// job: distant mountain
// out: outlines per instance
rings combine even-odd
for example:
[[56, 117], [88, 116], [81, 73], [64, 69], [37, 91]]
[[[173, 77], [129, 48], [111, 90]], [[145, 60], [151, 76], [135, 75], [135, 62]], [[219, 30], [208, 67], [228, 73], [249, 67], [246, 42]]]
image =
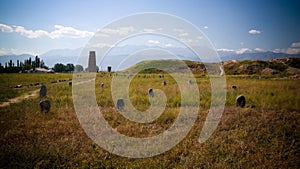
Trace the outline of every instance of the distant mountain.
[[[221, 61], [225, 62], [231, 60], [267, 60], [285, 58], [300, 58], [300, 54], [288, 54], [284, 53], [264, 52], [251, 52], [247, 51], [241, 54], [237, 54], [236, 52], [232, 51], [218, 51]], [[54, 49], [40, 55], [39, 56], [45, 63], [49, 67], [53, 67], [57, 63], [61, 63], [65, 64], [70, 63], [76, 64], [79, 56], [83, 50], [83, 48], [78, 48], [76, 49]], [[108, 56], [103, 60], [100, 66], [100, 59], [96, 59], [98, 67], [104, 68], [108, 65], [112, 65], [113, 69], [124, 59], [128, 56], [134, 53], [149, 49], [149, 46], [144, 46], [142, 45], [138, 46], [133, 45], [129, 46], [121, 46], [114, 48], [110, 51]], [[156, 59], [164, 58], [168, 58], [167, 54], [168, 55], [172, 54], [177, 56], [179, 60], [184, 60], [199, 61], [199, 59], [196, 55], [186, 48], [178, 47], [170, 47], [166, 48], [158, 47], [153, 47], [158, 50], [168, 51], [169, 53], [161, 53], [155, 54]], [[12, 59], [15, 64], [17, 60], [23, 61], [29, 57], [34, 58], [34, 56], [26, 54], [21, 55], [6, 55], [0, 56], [0, 61], [2, 65], [3, 65], [11, 59]], [[87, 58], [85, 61], [84, 57], [80, 63], [87, 63]], [[88, 56], [88, 50], [83, 52]], [[103, 48], [102, 51], [105, 51], [109, 48]], [[98, 56], [96, 50], [96, 57]], [[84, 68], [87, 66], [83, 64]]]
[[[275, 59], [286, 58], [300, 58], [300, 54], [288, 54], [284, 53], [266, 52], [251, 52], [247, 51], [241, 54], [237, 54], [236, 52], [229, 52], [219, 51], [218, 53], [222, 62], [224, 62], [232, 60], [263, 60], [263, 61]], [[157, 52], [156, 54], [152, 53], [151, 58], [144, 57], [145, 59], [143, 60], [150, 60], [148, 59], [155, 60], [167, 59], [171, 59], [173, 58], [166, 56], [172, 54], [177, 55], [176, 59], [183, 60], [198, 61], [196, 62], [202, 61], [202, 59], [200, 60], [195, 54], [188, 50], [184, 48], [176, 47], [170, 47], [168, 48], [157, 48], [158, 50], [160, 49], [168, 51], [169, 53]], [[142, 56], [142, 52], [140, 52], [141, 50], [146, 49], [145, 46], [133, 46], [129, 47], [117, 47], [117, 52], [113, 51], [112, 50], [111, 56], [107, 57], [106, 58], [102, 60], [102, 65], [98, 65], [101, 67], [106, 67], [104, 66], [108, 65], [112, 66], [113, 70], [115, 70], [114, 68], [118, 67], [118, 64], [123, 61], [126, 57], [130, 55], [125, 53], [135, 53], [135, 51], [140, 51], [139, 55]], [[129, 67], [141, 61], [142, 60], [136, 59], [131, 61], [128, 65], [128, 68]], [[205, 59], [208, 60], [204, 62], [216, 62], [214, 61], [209, 61], [209, 59]]]
[[43, 59], [47, 66], [52, 67], [57, 63], [62, 63], [64, 64], [71, 63], [75, 64], [78, 56], [79, 56], [82, 49], [83, 48], [79, 48], [75, 49], [57, 49], [51, 50], [45, 53], [40, 55], [40, 58]]
[[20, 62], [24, 62], [24, 60], [29, 59], [31, 57], [32, 60], [34, 60], [35, 56], [29, 54], [25, 54], [17, 55], [12, 54], [10, 55], [4, 55], [0, 56], [0, 63], [4, 66], [7, 61], [8, 63], [11, 59], [16, 65], [17, 61], [18, 59]]
[[[75, 49], [59, 49], [51, 50], [43, 54], [39, 55], [39, 59], [40, 57], [48, 67], [52, 67], [57, 63], [61, 63], [65, 64], [70, 63], [76, 63], [77, 57], [79, 56], [82, 49], [83, 48], [79, 48]], [[5, 62], [9, 62], [11, 60], [16, 64], [18, 60], [23, 62], [24, 60], [29, 58], [30, 56], [33, 60], [35, 57], [35, 56], [27, 54], [16, 55], [12, 54], [10, 55], [4, 55], [0, 56], [0, 63], [5, 66]]]
[[225, 52], [219, 51], [221, 52], [218, 52], [220, 57], [222, 61], [237, 60], [267, 60], [285, 58], [300, 58], [300, 54], [294, 54], [278, 53], [267, 51], [269, 52], [247, 52], [240, 54], [239, 54], [232, 52]]

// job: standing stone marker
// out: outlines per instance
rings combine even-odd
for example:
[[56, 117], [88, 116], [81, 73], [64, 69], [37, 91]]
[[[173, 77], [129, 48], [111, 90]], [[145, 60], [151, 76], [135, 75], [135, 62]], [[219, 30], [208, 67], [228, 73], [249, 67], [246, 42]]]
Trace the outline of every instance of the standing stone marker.
[[241, 108], [245, 107], [246, 101], [245, 97], [243, 95], [239, 95], [236, 99], [236, 106], [239, 107], [243, 107]]
[[237, 86], [236, 85], [232, 85], [231, 88], [231, 89], [236, 90], [237, 88]]
[[124, 107], [125, 104], [123, 99], [118, 99], [117, 102], [117, 108], [120, 112], [121, 111], [125, 108]]
[[47, 93], [47, 90], [45, 85], [43, 83], [40, 89], [40, 97], [46, 97]]
[[111, 66], [107, 66], [107, 71], [110, 72], [111, 72], [112, 67]]
[[50, 111], [51, 105], [50, 101], [48, 100], [44, 100], [40, 102], [40, 108], [42, 113], [48, 113]]
[[166, 86], [167, 84], [167, 82], [165, 81], [163, 81], [163, 86]]
[[149, 89], [148, 90], [148, 94], [152, 97], [154, 97], [154, 92], [152, 88], [151, 88]]

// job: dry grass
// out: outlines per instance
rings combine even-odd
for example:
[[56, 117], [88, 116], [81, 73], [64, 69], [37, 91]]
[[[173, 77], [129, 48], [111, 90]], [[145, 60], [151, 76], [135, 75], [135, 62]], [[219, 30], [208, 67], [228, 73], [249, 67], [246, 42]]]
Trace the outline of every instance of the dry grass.
[[[210, 101], [209, 81], [206, 77], [198, 76], [197, 81], [200, 90], [201, 98], [200, 104], [201, 108], [196, 123], [186, 138], [172, 149], [158, 156], [142, 159], [131, 159], [114, 155], [98, 147], [85, 133], [81, 127], [75, 113], [72, 101], [71, 88], [66, 82], [47, 85], [48, 91], [48, 98], [52, 103], [51, 111], [47, 114], [40, 114], [38, 105], [40, 98], [32, 98], [0, 109], [0, 168], [299, 168], [300, 161], [299, 157], [300, 151], [300, 98], [297, 94], [299, 90], [299, 80], [273, 80], [269, 79], [257, 80], [245, 76], [231, 77], [227, 78], [228, 89], [232, 85], [237, 85], [237, 90], [228, 90], [226, 107], [220, 123], [212, 136], [203, 144], [198, 143], [198, 137], [206, 117]], [[162, 132], [171, 125], [177, 116], [178, 106], [175, 99], [168, 99], [166, 111], [156, 120], [149, 124], [137, 124], [126, 119], [117, 112], [110, 97], [110, 76], [98, 74], [96, 81], [97, 102], [102, 109], [104, 116], [111, 126], [115, 128], [120, 132], [127, 135], [137, 137], [149, 137]], [[161, 85], [161, 79], [152, 75], [148, 78], [138, 77], [132, 81], [130, 90], [135, 90], [131, 97], [131, 102], [136, 102], [135, 106], [142, 110], [146, 109], [149, 105], [146, 95], [149, 87], [144, 84], [151, 82], [166, 92], [167, 98], [175, 98], [178, 89], [175, 83], [171, 82], [170, 77], [166, 77], [168, 84], [164, 89]], [[247, 101], [247, 108], [238, 108], [234, 106], [234, 99], [239, 94], [245, 94]], [[51, 82], [56, 75], [44, 75], [44, 81]], [[5, 76], [1, 75], [1, 79], [6, 78], [8, 81], [18, 75]], [[41, 75], [31, 75], [32, 81], [36, 81]], [[68, 79], [71, 75], [57, 75], [63, 79]], [[103, 90], [99, 86], [102, 81], [106, 84]], [[25, 77], [27, 83], [32, 83], [29, 77]], [[250, 105], [256, 105], [252, 109]]]

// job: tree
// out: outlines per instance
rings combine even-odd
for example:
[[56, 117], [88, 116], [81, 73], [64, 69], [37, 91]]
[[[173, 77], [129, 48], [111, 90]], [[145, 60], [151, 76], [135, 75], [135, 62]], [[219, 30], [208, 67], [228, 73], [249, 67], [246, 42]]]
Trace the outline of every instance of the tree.
[[64, 72], [66, 70], [66, 66], [64, 64], [60, 63], [56, 63], [54, 66], [54, 71], [57, 72]]
[[9, 62], [9, 68], [13, 67], [13, 63], [11, 59]]
[[65, 72], [73, 72], [74, 70], [74, 65], [72, 64], [67, 64], [65, 70]]
[[5, 70], [1, 63], [0, 64], [0, 72], [3, 73], [4, 73], [4, 69]]
[[35, 61], [36, 60], [32, 61], [32, 67], [34, 71], [36, 67], [36, 62]]
[[23, 70], [30, 70], [32, 67], [30, 63], [32, 62], [30, 61], [29, 60], [30, 59], [31, 61], [30, 57], [28, 60], [25, 60], [24, 59], [24, 63], [22, 67]]
[[40, 66], [41, 68], [45, 68], [48, 69], [48, 68], [45, 64], [43, 60], [40, 61]]
[[40, 59], [37, 55], [35, 58], [35, 67], [40, 67]]
[[[24, 62], [17, 60], [16, 63], [11, 60], [10, 60], [7, 62], [5, 62], [5, 67], [1, 65], [0, 66], [0, 72], [9, 73], [16, 73], [22, 71], [22, 72], [26, 72], [31, 69], [33, 69], [33, 70], [38, 67], [48, 68], [42, 60], [37, 56], [36, 55], [35, 60], [32, 60], [29, 56], [29, 58], [24, 60]], [[72, 69], [72, 66], [70, 66], [70, 69]], [[65, 71], [65, 68], [62, 70]]]
[[76, 65], [75, 68], [75, 72], [83, 72], [84, 69], [82, 65]]
[[31, 63], [32, 65], [31, 57], [29, 57], [28, 63], [31, 67], [32, 66]]

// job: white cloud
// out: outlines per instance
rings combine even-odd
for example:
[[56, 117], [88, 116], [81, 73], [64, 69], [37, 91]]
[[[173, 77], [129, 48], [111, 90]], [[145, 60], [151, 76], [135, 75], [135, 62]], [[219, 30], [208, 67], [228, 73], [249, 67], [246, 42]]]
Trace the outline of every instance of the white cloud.
[[159, 44], [160, 42], [156, 40], [148, 40], [148, 43], [153, 44]]
[[278, 53], [282, 52], [281, 51], [281, 49], [277, 48], [273, 50], [273, 52]]
[[10, 26], [4, 24], [0, 24], [0, 28], [2, 32], [13, 32], [13, 28]]
[[222, 49], [217, 49], [217, 51], [226, 52], [234, 52], [236, 51], [232, 49], [220, 48]]
[[260, 52], [266, 51], [265, 50], [260, 48], [256, 48], [253, 50]]
[[91, 49], [92, 50], [96, 50], [93, 48], [110, 48], [115, 47], [115, 45], [110, 43], [106, 43], [98, 42], [97, 43], [93, 42], [88, 42], [86, 46], [88, 46], [86, 47]]
[[276, 49], [273, 51], [278, 53], [280, 52], [290, 54], [300, 54], [300, 42], [295, 42], [291, 44], [290, 47], [283, 49]]
[[182, 29], [174, 28], [173, 31], [176, 32], [183, 33], [185, 31]]
[[202, 28], [207, 29], [208, 29], [208, 25], [207, 27], [206, 25]]
[[197, 39], [202, 40], [204, 38], [201, 36], [197, 36]]
[[291, 44], [291, 45], [285, 52], [289, 54], [300, 54], [300, 42], [295, 42]]
[[129, 34], [129, 33], [134, 31], [135, 29], [132, 27], [123, 27], [125, 28], [120, 28], [119, 30], [119, 34], [125, 36]]
[[173, 45], [169, 43], [164, 45], [166, 46], [164, 47], [172, 47]]
[[285, 52], [285, 53], [290, 54], [300, 54], [300, 48], [288, 48]]
[[105, 43], [101, 43], [91, 44], [89, 42], [87, 46], [90, 48], [106, 48], [104, 47], [110, 48], [115, 46], [110, 44]]
[[12, 48], [6, 49], [8, 48], [0, 48], [0, 55], [10, 55], [15, 54], [13, 55], [27, 54], [36, 55], [36, 52], [21, 50]]
[[186, 32], [184, 32], [177, 35], [180, 37], [186, 36], [190, 35]]
[[196, 43], [200, 41], [198, 40], [187, 38], [183, 38], [179, 40], [185, 43]]
[[237, 54], [242, 54], [248, 51], [251, 51], [251, 49], [247, 48], [243, 48], [236, 51]]
[[142, 30], [145, 32], [158, 32], [162, 30], [162, 28], [156, 28], [154, 29], [150, 28], [146, 28]]
[[296, 43], [292, 43], [291, 47], [296, 48], [300, 48], [300, 42], [294, 42]]
[[136, 30], [132, 27], [121, 27], [123, 28], [115, 29], [105, 28], [100, 30], [97, 34], [97, 35], [100, 34], [109, 36], [112, 35], [118, 35], [125, 36], [132, 32], [133, 32]]
[[109, 37], [110, 35], [102, 33], [96, 33], [95, 36], [98, 37]]
[[0, 24], [0, 28], [2, 32], [14, 32], [31, 39], [36, 38], [44, 37], [44, 36], [48, 37], [52, 39], [67, 38], [81, 38], [90, 37], [94, 35], [94, 33], [89, 31], [79, 30], [72, 27], [67, 27], [60, 25], [55, 25], [54, 27], [54, 31], [50, 32], [48, 32], [44, 30], [29, 30], [25, 28], [22, 26], [10, 26], [2, 24]]
[[250, 34], [261, 34], [263, 32], [260, 30], [252, 29], [247, 32]]
[[235, 49], [237, 50], [232, 49], [220, 48], [222, 49], [217, 49], [217, 51], [228, 52], [233, 52], [237, 54], [242, 54], [248, 51], [253, 51], [251, 49], [247, 48]]
[[33, 30], [26, 30], [24, 27], [20, 26], [15, 26], [14, 28], [14, 32], [21, 34], [21, 35], [31, 39], [34, 38], [38, 38], [42, 36], [47, 36], [48, 34], [48, 32], [41, 30], [31, 31]]
[[92, 32], [80, 30], [74, 29], [76, 28], [61, 26], [63, 25], [56, 25], [54, 26], [55, 30], [49, 33], [48, 34], [49, 37], [53, 39], [57, 39], [66, 37], [71, 38], [81, 38], [90, 37], [94, 35], [94, 33]]
[[175, 29], [172, 30], [177, 33], [177, 36], [182, 37], [188, 36], [190, 34], [186, 32], [182, 29], [175, 28]]

